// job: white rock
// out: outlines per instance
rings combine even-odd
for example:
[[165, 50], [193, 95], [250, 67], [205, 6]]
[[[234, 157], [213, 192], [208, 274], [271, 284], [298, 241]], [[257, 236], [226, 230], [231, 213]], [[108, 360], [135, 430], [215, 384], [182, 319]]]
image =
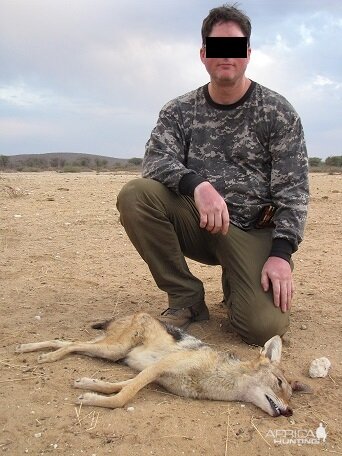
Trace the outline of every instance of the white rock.
[[133, 412], [135, 410], [134, 407], [130, 407], [132, 406], [128, 407], [127, 408], [128, 413], [129, 412]]
[[42, 435], [40, 432], [33, 435], [37, 438], [40, 438]]
[[309, 369], [309, 376], [312, 378], [317, 378], [326, 377], [328, 374], [329, 368], [331, 367], [331, 363], [329, 359], [325, 357], [321, 357], [312, 361], [312, 362]]
[[36, 315], [34, 318], [39, 321], [40, 319], [41, 321], [41, 316], [40, 315]]

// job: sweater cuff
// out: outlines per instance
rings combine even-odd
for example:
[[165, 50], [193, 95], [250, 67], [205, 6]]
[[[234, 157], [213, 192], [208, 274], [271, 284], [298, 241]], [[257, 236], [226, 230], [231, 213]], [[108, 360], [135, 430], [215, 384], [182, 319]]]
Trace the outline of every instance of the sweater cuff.
[[200, 183], [208, 181], [206, 179], [195, 173], [186, 173], [181, 179], [179, 183], [179, 190], [180, 194], [189, 196], [193, 197], [195, 188], [200, 184]]
[[282, 238], [274, 238], [272, 244], [271, 251], [269, 255], [270, 256], [280, 257], [281, 258], [285, 260], [290, 264], [291, 256], [294, 250], [292, 245], [291, 242], [286, 239]]

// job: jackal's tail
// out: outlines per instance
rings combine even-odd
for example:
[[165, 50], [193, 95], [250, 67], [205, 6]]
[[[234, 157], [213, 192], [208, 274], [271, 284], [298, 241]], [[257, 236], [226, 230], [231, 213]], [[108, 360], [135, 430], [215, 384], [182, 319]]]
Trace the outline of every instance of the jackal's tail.
[[113, 321], [113, 319], [109, 319], [104, 321], [95, 323], [90, 326], [94, 329], [101, 330], [106, 330], [111, 322]]

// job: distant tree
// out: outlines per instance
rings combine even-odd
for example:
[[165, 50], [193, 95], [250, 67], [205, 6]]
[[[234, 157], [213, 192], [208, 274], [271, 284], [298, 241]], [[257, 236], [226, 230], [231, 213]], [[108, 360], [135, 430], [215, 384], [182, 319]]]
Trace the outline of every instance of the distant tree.
[[0, 165], [1, 169], [5, 169], [8, 165], [9, 161], [9, 157], [4, 155], [0, 155]]
[[128, 160], [128, 162], [129, 164], [137, 166], [143, 165], [142, 164], [143, 159], [134, 157]]
[[331, 156], [326, 158], [325, 163], [328, 166], [342, 167], [342, 156]]
[[317, 167], [322, 165], [322, 159], [317, 157], [310, 157], [309, 160], [309, 166], [313, 167]]
[[101, 168], [105, 168], [108, 162], [108, 160], [99, 158], [95, 158], [95, 163], [97, 171]]
[[53, 168], [59, 168], [60, 165], [59, 158], [57, 157], [53, 158], [50, 161], [50, 166]]
[[80, 164], [83, 167], [90, 167], [91, 163], [91, 159], [89, 157], [83, 156], [77, 161], [80, 162], [76, 164]]
[[45, 168], [45, 170], [48, 166], [48, 164], [44, 158], [36, 157], [32, 157], [25, 159], [21, 160], [21, 164], [25, 167], [32, 168], [38, 168], [42, 169]]

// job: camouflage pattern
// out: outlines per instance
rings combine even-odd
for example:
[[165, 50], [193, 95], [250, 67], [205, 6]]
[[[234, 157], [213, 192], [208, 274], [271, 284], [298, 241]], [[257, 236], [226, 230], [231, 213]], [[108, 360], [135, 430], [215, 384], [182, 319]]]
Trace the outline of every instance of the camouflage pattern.
[[190, 92], [171, 101], [164, 106], [160, 113], [158, 121], [147, 144], [143, 165], [143, 177], [152, 178], [164, 184], [174, 192], [179, 193], [179, 184], [182, 177], [189, 173], [194, 173], [209, 181], [224, 198], [228, 206], [231, 222], [244, 230], [253, 228], [263, 208], [272, 203], [277, 209], [273, 220], [276, 226], [272, 237], [286, 239], [291, 243], [295, 252], [303, 236], [309, 196], [308, 183], [308, 161], [302, 126], [299, 116], [289, 102], [279, 94], [253, 81], [244, 98], [233, 105], [218, 105], [210, 99], [207, 85]]

